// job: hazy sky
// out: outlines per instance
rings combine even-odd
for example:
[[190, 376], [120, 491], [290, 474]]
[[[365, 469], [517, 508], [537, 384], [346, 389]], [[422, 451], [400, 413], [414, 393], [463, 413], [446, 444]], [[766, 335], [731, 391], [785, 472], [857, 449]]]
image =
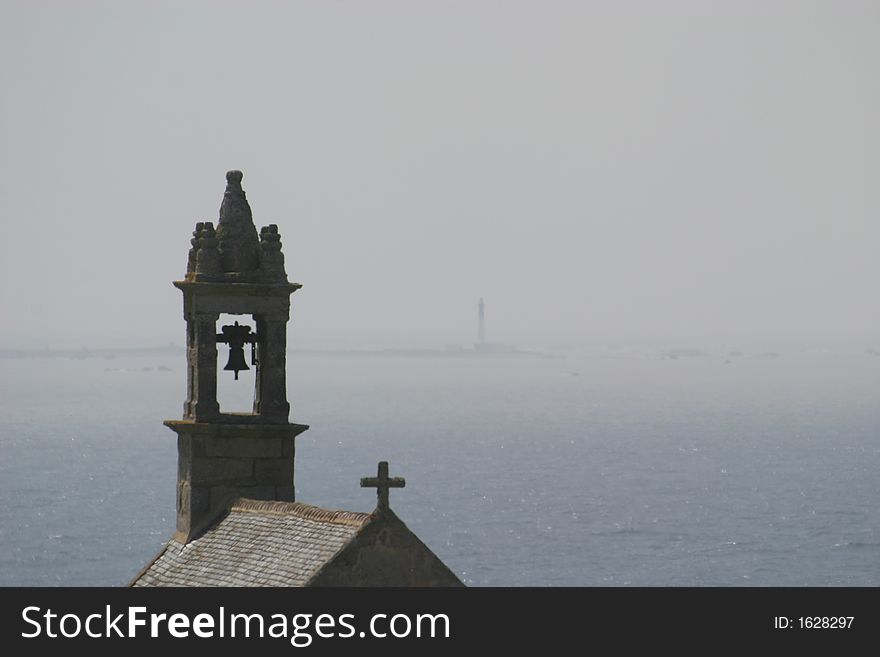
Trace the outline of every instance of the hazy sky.
[[308, 345], [331, 339], [354, 344], [473, 341], [478, 297], [486, 297], [488, 338], [508, 342], [587, 340], [634, 334], [772, 333], [877, 336], [880, 329], [880, 73], [880, 3], [852, 1], [620, 2], [158, 2], [0, 1], [0, 276], [0, 347], [133, 345], [183, 341], [182, 296], [169, 282], [183, 277], [193, 224], [217, 218], [228, 168], [241, 168], [257, 226], [279, 224], [290, 278], [305, 284], [294, 296], [291, 342]]

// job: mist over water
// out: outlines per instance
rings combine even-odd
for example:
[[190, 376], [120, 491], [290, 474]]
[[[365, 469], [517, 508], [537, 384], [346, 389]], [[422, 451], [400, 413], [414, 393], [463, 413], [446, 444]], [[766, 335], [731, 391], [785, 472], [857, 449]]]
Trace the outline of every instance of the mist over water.
[[[313, 427], [297, 440], [297, 499], [330, 507], [369, 510], [375, 497], [357, 485], [383, 459], [409, 483], [390, 497], [398, 514], [469, 585], [878, 585], [880, 426], [880, 257], [880, 121], [880, 10], [873, 0], [628, 1], [308, 2], [3, 0], [0, 9], [0, 584], [124, 584], [151, 558], [174, 528], [176, 443], [161, 420], [180, 418], [186, 384], [183, 357], [6, 358], [12, 351], [182, 345], [181, 297], [170, 283], [183, 277], [195, 222], [216, 220], [228, 169], [240, 169], [256, 225], [278, 224], [289, 278], [304, 285], [293, 297], [287, 361], [292, 420]], [[486, 340], [558, 356], [367, 355], [331, 350], [433, 348], [474, 343], [478, 298], [486, 298]], [[220, 402], [234, 411], [251, 408], [252, 371], [236, 383], [221, 370]]]
[[[376, 495], [358, 487], [359, 477], [373, 473], [378, 460], [390, 460], [392, 474], [406, 476], [407, 488], [392, 491], [392, 508], [468, 585], [879, 585], [875, 555], [880, 544], [876, 473], [880, 466], [877, 357], [862, 350], [730, 357], [728, 351], [674, 358], [653, 349], [605, 348], [571, 350], [558, 359], [365, 356], [293, 353], [288, 364], [292, 420], [312, 425], [298, 440], [296, 460], [297, 500], [333, 508], [371, 510]], [[130, 579], [174, 532], [175, 436], [160, 421], [179, 417], [184, 395], [183, 356], [159, 358], [1, 360], [0, 386], [0, 544], [0, 585], [118, 585]], [[245, 406], [253, 389], [246, 385], [229, 394]]]
[[473, 341], [476, 299], [486, 297], [489, 339], [513, 343], [641, 340], [659, 335], [776, 334], [787, 339], [828, 335], [874, 340], [880, 331], [878, 288], [880, 108], [880, 11], [873, 0], [703, 3], [695, 0], [604, 2], [418, 2], [378, 0], [369, 3], [188, 1], [7, 0], [0, 5], [0, 182], [0, 297], [0, 348], [160, 345], [180, 339], [180, 295], [169, 284], [183, 275], [191, 231], [197, 221], [216, 221], [228, 169], [240, 169], [257, 226], [278, 224], [290, 279], [305, 284], [293, 301], [298, 345]]

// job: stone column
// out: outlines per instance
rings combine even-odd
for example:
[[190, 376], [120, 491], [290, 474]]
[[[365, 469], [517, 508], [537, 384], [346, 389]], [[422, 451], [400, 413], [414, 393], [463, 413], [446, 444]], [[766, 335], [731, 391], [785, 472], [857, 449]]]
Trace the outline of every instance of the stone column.
[[260, 415], [264, 421], [276, 423], [288, 423], [290, 407], [286, 397], [286, 334], [288, 318], [287, 311], [269, 314], [255, 315], [257, 330], [260, 339], [258, 355], [259, 366], [255, 392], [254, 413]]
[[220, 313], [192, 312], [187, 315], [187, 349], [188, 393], [184, 408], [184, 419], [200, 422], [215, 420], [219, 414], [219, 406], [217, 400], [217, 366], [216, 325]]

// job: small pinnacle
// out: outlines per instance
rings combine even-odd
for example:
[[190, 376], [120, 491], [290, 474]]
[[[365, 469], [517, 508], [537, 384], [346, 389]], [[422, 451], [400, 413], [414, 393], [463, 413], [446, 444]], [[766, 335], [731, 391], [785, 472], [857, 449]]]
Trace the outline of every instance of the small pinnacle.
[[229, 184], [240, 185], [243, 177], [243, 173], [239, 170], [231, 170], [226, 173], [226, 179]]

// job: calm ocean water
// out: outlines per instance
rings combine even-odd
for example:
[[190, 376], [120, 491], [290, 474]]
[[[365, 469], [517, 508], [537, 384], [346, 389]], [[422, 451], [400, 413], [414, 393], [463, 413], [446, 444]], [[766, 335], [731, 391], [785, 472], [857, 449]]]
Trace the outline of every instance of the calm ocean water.
[[[880, 358], [865, 352], [783, 354], [779, 357], [663, 357], [658, 351], [599, 350], [564, 352], [559, 359], [392, 357], [292, 353], [288, 364], [292, 419], [312, 426], [298, 441], [296, 468], [297, 499], [326, 507], [371, 510], [376, 493], [358, 488], [359, 477], [374, 474], [377, 460], [390, 460], [392, 474], [407, 477], [407, 488], [391, 492], [396, 513], [469, 585], [721, 585], [725, 586], [880, 585]], [[146, 358], [0, 360], [0, 585], [122, 585], [152, 557], [173, 531], [176, 466], [175, 435], [160, 423], [180, 416], [184, 394], [183, 356]], [[245, 411], [251, 389], [244, 381], [236, 388], [224, 385], [221, 401]]]

